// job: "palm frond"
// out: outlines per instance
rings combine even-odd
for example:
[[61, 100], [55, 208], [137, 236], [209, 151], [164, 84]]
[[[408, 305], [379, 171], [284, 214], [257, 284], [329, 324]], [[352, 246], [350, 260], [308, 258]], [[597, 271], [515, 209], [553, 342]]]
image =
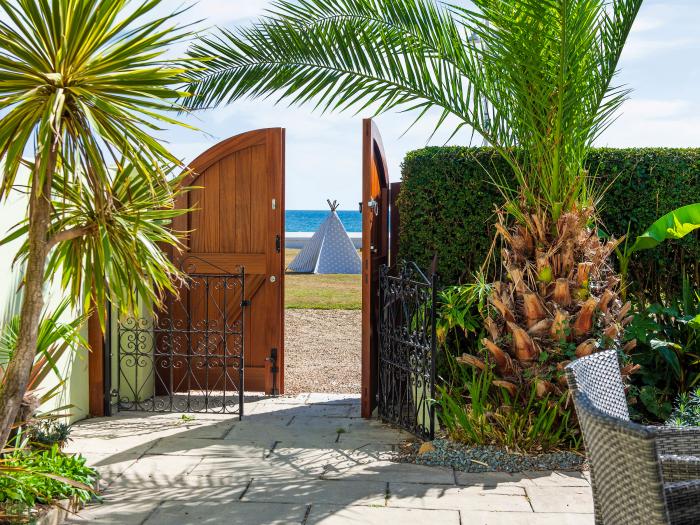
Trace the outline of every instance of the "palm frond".
[[275, 96], [292, 104], [311, 104], [322, 110], [371, 110], [378, 113], [396, 109], [415, 111], [419, 121], [433, 108], [441, 110], [435, 127], [443, 127], [449, 114], [460, 119], [452, 133], [467, 125], [483, 136], [509, 163], [516, 174], [516, 187], [501, 179], [496, 180], [517, 219], [521, 207], [544, 210], [556, 219], [562, 211], [590, 204], [590, 180], [584, 167], [585, 155], [595, 138], [610, 124], [629, 91], [612, 85], [623, 46], [643, 0], [474, 0], [474, 8], [447, 6], [428, 0], [282, 0], [274, 3], [269, 15], [247, 27], [204, 37], [189, 50], [198, 67], [192, 72], [189, 90], [195, 95], [184, 103], [196, 109], [248, 97]]
[[[165, 292], [174, 292], [180, 273], [163, 251], [162, 246], [179, 246], [178, 232], [174, 232], [171, 227], [172, 219], [188, 211], [184, 209], [175, 209], [174, 201], [181, 192], [188, 190], [180, 185], [187, 172], [173, 176], [174, 166], [166, 172], [167, 183], [152, 187], [135, 166], [123, 159], [114, 170], [107, 170], [100, 176], [109, 182], [106, 186], [93, 187], [86, 183], [87, 177], [72, 177], [78, 167], [55, 175], [53, 181], [55, 198], [53, 202], [54, 211], [49, 232], [52, 239], [57, 239], [47, 265], [47, 277], [60, 276], [61, 285], [68, 294], [71, 305], [89, 311], [96, 305], [105, 305], [108, 300], [125, 311], [138, 311], [139, 299], [159, 305]], [[25, 220], [16, 225], [4, 239], [0, 240], [0, 245], [26, 236], [29, 223]], [[29, 244], [25, 241], [18, 253], [18, 259], [22, 262], [28, 253]], [[104, 308], [97, 308], [100, 316], [104, 316]]]
[[[180, 108], [177, 101], [189, 95], [182, 88], [188, 60], [173, 60], [166, 55], [168, 46], [190, 36], [189, 26], [178, 26], [175, 20], [182, 9], [163, 16], [156, 14], [161, 0], [134, 2], [127, 0], [21, 0], [0, 3], [0, 112], [0, 198], [6, 197], [15, 185], [19, 166], [30, 167], [29, 185], [43, 189], [45, 177], [51, 177], [50, 191], [53, 210], [48, 234], [50, 253], [46, 277], [61, 274], [61, 284], [70, 294], [72, 307], [81, 303], [86, 312], [95, 306], [103, 318], [107, 297], [129, 308], [137, 303], [136, 294], [155, 300], [177, 275], [157, 244], [177, 245], [177, 239], [167, 231], [176, 189], [172, 170], [183, 171], [182, 163], [157, 138], [158, 131], [167, 125], [189, 126], [172, 117]], [[30, 229], [29, 218], [15, 227], [0, 244], [25, 237]], [[29, 245], [26, 241], [17, 257], [22, 260], [29, 255]], [[47, 171], [50, 150], [58, 161]], [[34, 146], [34, 159], [22, 158]]]
[[[164, 182], [164, 174], [159, 167], [180, 161], [149, 134], [161, 128], [159, 123], [186, 125], [167, 116], [177, 99], [187, 95], [179, 89], [186, 66], [168, 59], [164, 54], [169, 44], [180, 40], [189, 34], [186, 28], [177, 27], [172, 18], [180, 12], [162, 17], [149, 16], [160, 2], [153, 0], [143, 3], [124, 17], [129, 0], [68, 0], [60, 2], [45, 0], [20, 0], [0, 3], [5, 20], [0, 20], [0, 108], [5, 114], [0, 120], [0, 156], [3, 160], [0, 197], [6, 197], [13, 185], [24, 153], [36, 138], [37, 149], [37, 174], [45, 173], [47, 155], [41, 154], [49, 148], [61, 147], [63, 156], [92, 167], [126, 157], [144, 177], [156, 184]], [[56, 135], [61, 144], [52, 139]]]
[[[79, 332], [88, 315], [71, 316], [70, 320], [62, 321], [68, 311], [70, 304], [70, 300], [63, 300], [54, 309], [44, 311], [39, 324], [36, 351], [36, 356], [29, 382], [29, 388], [36, 388], [53, 372], [58, 379], [62, 379], [57, 364], [60, 358], [69, 350], [75, 350], [79, 348], [87, 348], [88, 344]], [[0, 369], [4, 369], [11, 359], [18, 340], [21, 320], [19, 315], [15, 315], [0, 328]]]
[[455, 22], [446, 8], [428, 0], [306, 0], [300, 2], [280, 1], [274, 3], [270, 15], [251, 26], [232, 31], [222, 30], [217, 36], [206, 36], [191, 48], [190, 55], [200, 66], [190, 73], [192, 80], [187, 89], [194, 95], [184, 102], [194, 109], [233, 101], [244, 96], [257, 97], [274, 95], [293, 104], [310, 103], [322, 110], [371, 110], [378, 113], [394, 109], [411, 109], [424, 116], [430, 108], [439, 108], [443, 113], [438, 123], [451, 114], [484, 132], [477, 114], [480, 110], [479, 100], [469, 79], [475, 74], [478, 63], [472, 49], [465, 45], [465, 29]]

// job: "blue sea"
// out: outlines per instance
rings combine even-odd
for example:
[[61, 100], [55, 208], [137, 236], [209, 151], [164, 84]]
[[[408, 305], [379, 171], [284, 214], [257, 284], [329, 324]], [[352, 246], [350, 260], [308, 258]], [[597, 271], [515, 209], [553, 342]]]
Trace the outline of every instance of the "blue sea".
[[[285, 228], [287, 232], [315, 232], [331, 211], [327, 210], [286, 210], [285, 215]], [[361, 219], [361, 213], [356, 210], [336, 210], [347, 232], [362, 232]]]

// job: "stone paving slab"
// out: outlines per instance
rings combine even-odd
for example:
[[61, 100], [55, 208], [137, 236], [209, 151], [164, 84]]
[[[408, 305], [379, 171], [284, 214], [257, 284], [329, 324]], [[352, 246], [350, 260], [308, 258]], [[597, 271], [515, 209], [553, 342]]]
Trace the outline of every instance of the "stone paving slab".
[[271, 452], [268, 458], [271, 464], [292, 466], [296, 468], [308, 468], [319, 467], [326, 470], [333, 470], [344, 469], [354, 466], [370, 464], [380, 461], [388, 461], [394, 454], [390, 451], [369, 449], [365, 448], [357, 450], [330, 449], [298, 448], [286, 448], [280, 445]]
[[292, 428], [290, 421], [264, 421], [260, 423], [236, 426], [225, 436], [225, 442], [236, 443], [243, 442], [254, 443], [267, 448], [279, 443], [286, 447], [327, 448], [334, 448], [339, 439], [337, 428], [331, 425], [327, 427], [317, 426], [312, 429], [299, 426]]
[[589, 487], [527, 487], [526, 491], [535, 512], [578, 513], [589, 512], [593, 505], [592, 495]]
[[307, 512], [307, 507], [303, 505], [280, 503], [262, 503], [237, 501], [225, 502], [192, 501], [188, 502], [164, 501], [142, 525], [222, 525], [226, 524], [257, 525], [288, 525], [294, 523], [302, 523]]
[[[130, 437], [144, 436], [151, 439], [154, 433], [160, 436], [175, 435], [185, 433], [191, 434], [195, 433], [200, 434], [208, 432], [218, 434], [212, 437], [219, 437], [232, 427], [238, 420], [230, 415], [224, 416], [217, 414], [193, 414], [189, 415], [177, 414], [161, 414], [145, 416], [141, 419], [136, 415], [126, 416], [122, 413], [112, 418], [104, 417], [87, 419], [83, 424], [76, 426], [75, 431], [71, 433], [71, 437], [90, 438], [105, 438], [109, 439], [122, 436], [127, 432]], [[201, 434], [199, 437], [208, 437]]]
[[103, 474], [104, 504], [87, 508], [67, 523], [95, 523], [129, 525], [286, 524], [397, 524], [498, 525], [502, 524], [585, 525], [593, 524], [590, 485], [586, 474], [574, 472], [543, 472], [470, 474], [443, 468], [391, 462], [398, 445], [411, 436], [374, 420], [359, 419], [359, 397], [328, 394], [305, 394], [281, 398], [249, 397], [245, 418], [239, 422], [237, 415], [195, 414], [183, 418], [180, 414], [127, 413], [113, 418], [97, 418], [76, 424], [69, 450], [82, 452]]
[[114, 501], [106, 497], [104, 503], [91, 505], [68, 519], [65, 523], [68, 525], [83, 525], [87, 523], [93, 523], [103, 525], [142, 525], [147, 518], [153, 513], [159, 504], [161, 500], [145, 499], [123, 498], [119, 501]]
[[535, 486], [534, 480], [522, 473], [516, 474], [501, 472], [469, 473], [455, 470], [455, 476], [457, 485], [469, 487], [474, 486], [482, 487], [487, 490], [490, 489], [499, 489], [503, 487], [514, 486], [523, 488], [529, 486]]
[[84, 452], [82, 454], [86, 459], [88, 465], [94, 467], [98, 472], [100, 476], [100, 488], [104, 488], [113, 482], [130, 466], [138, 460], [141, 455], [137, 453], [126, 453], [108, 454]]
[[112, 455], [117, 454], [130, 454], [141, 455], [151, 448], [158, 441], [158, 437], [131, 436], [127, 433], [118, 437], [106, 438], [82, 438], [70, 436], [72, 439], [67, 444], [64, 451], [70, 453], [83, 453], [108, 454]]
[[305, 399], [306, 402], [312, 404], [317, 403], [345, 405], [359, 405], [360, 401], [360, 394], [344, 394], [322, 393], [309, 393]]
[[299, 403], [279, 404], [281, 403], [268, 403], [262, 402], [247, 408], [245, 417], [243, 419], [252, 418], [265, 414], [273, 414], [277, 417], [282, 417], [291, 418], [292, 416], [309, 410], [310, 405]]
[[524, 475], [531, 479], [534, 485], [539, 486], [548, 487], [552, 486], [557, 487], [588, 487], [590, 484], [589, 478], [581, 472], [576, 472], [559, 471], [555, 472], [525, 472]]
[[304, 525], [387, 525], [391, 524], [400, 525], [460, 525], [460, 516], [457, 510], [437, 510], [350, 506], [341, 507], [339, 506], [313, 505]]
[[245, 479], [290, 480], [320, 478], [324, 471], [322, 466], [312, 466], [298, 467], [294, 465], [285, 465], [275, 464], [257, 457], [245, 458], [204, 457], [200, 463], [187, 475], [191, 477]]
[[594, 521], [593, 514], [553, 514], [526, 512], [473, 511], [467, 510], [460, 510], [462, 525], [594, 525]]
[[195, 501], [218, 503], [236, 501], [240, 500], [250, 485], [251, 479], [213, 478], [207, 479], [206, 483], [202, 483], [202, 478], [185, 477], [169, 479], [165, 477], [155, 479], [141, 480], [133, 478], [127, 483], [120, 483], [122, 479], [118, 480], [105, 491], [104, 498], [107, 503], [112, 502], [131, 501], [135, 502], [152, 501], [158, 502], [167, 500], [188, 502]]
[[489, 491], [485, 491], [477, 487], [472, 488], [460, 487], [437, 487], [418, 484], [396, 483], [389, 483], [389, 497], [386, 504], [391, 507], [423, 508], [432, 509], [477, 510], [511, 512], [532, 512], [532, 509], [523, 489], [519, 487], [505, 487]]
[[122, 472], [120, 478], [114, 482], [118, 485], [127, 485], [141, 483], [148, 483], [159, 480], [174, 480], [182, 477], [190, 472], [201, 462], [203, 458], [198, 456], [144, 455], [131, 464]]
[[292, 484], [288, 481], [270, 481], [263, 478], [256, 478], [252, 482], [241, 501], [279, 502], [286, 503], [320, 504], [385, 506], [387, 484], [383, 482], [363, 481], [325, 481], [316, 479], [308, 480], [302, 480], [296, 479]]
[[269, 450], [274, 443], [273, 439], [263, 440], [257, 443], [253, 443], [242, 441], [225, 441], [221, 439], [210, 439], [181, 437], [167, 437], [159, 440], [146, 452], [151, 455], [188, 455], [201, 456], [250, 457], [263, 457]]
[[440, 467], [432, 467], [410, 464], [403, 464], [386, 461], [378, 461], [376, 462], [346, 467], [329, 467], [323, 475], [323, 479], [375, 480], [389, 482], [398, 480], [408, 483], [451, 485], [456, 484], [452, 469]]

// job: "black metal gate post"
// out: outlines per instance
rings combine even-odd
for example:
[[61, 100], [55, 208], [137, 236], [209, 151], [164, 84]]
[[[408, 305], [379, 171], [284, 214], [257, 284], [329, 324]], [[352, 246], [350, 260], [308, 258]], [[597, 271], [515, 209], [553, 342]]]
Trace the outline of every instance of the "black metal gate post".
[[424, 439], [434, 439], [435, 414], [434, 404], [435, 392], [436, 342], [435, 332], [436, 328], [435, 311], [437, 295], [437, 277], [434, 272], [429, 279], [414, 262], [402, 263], [392, 270], [384, 264], [380, 267], [379, 290], [380, 298], [379, 303], [378, 410], [380, 418]]
[[188, 286], [177, 296], [169, 295], [161, 313], [151, 318], [130, 317], [117, 320], [116, 356], [117, 382], [114, 394], [117, 398], [117, 408], [121, 411], [233, 413], [242, 418], [244, 411], [244, 380], [245, 312], [248, 305], [245, 294], [245, 271], [242, 267], [238, 274], [222, 273], [218, 274], [187, 272]]

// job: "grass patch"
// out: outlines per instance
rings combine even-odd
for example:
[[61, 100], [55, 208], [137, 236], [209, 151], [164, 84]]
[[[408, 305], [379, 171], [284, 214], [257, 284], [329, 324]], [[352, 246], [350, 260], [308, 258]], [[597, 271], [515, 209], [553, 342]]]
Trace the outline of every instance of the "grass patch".
[[[352, 310], [361, 309], [361, 275], [335, 274], [304, 274], [286, 273], [285, 278], [285, 308], [296, 309], [348, 309]], [[299, 249], [285, 249], [285, 267], [289, 264], [298, 253]]]

